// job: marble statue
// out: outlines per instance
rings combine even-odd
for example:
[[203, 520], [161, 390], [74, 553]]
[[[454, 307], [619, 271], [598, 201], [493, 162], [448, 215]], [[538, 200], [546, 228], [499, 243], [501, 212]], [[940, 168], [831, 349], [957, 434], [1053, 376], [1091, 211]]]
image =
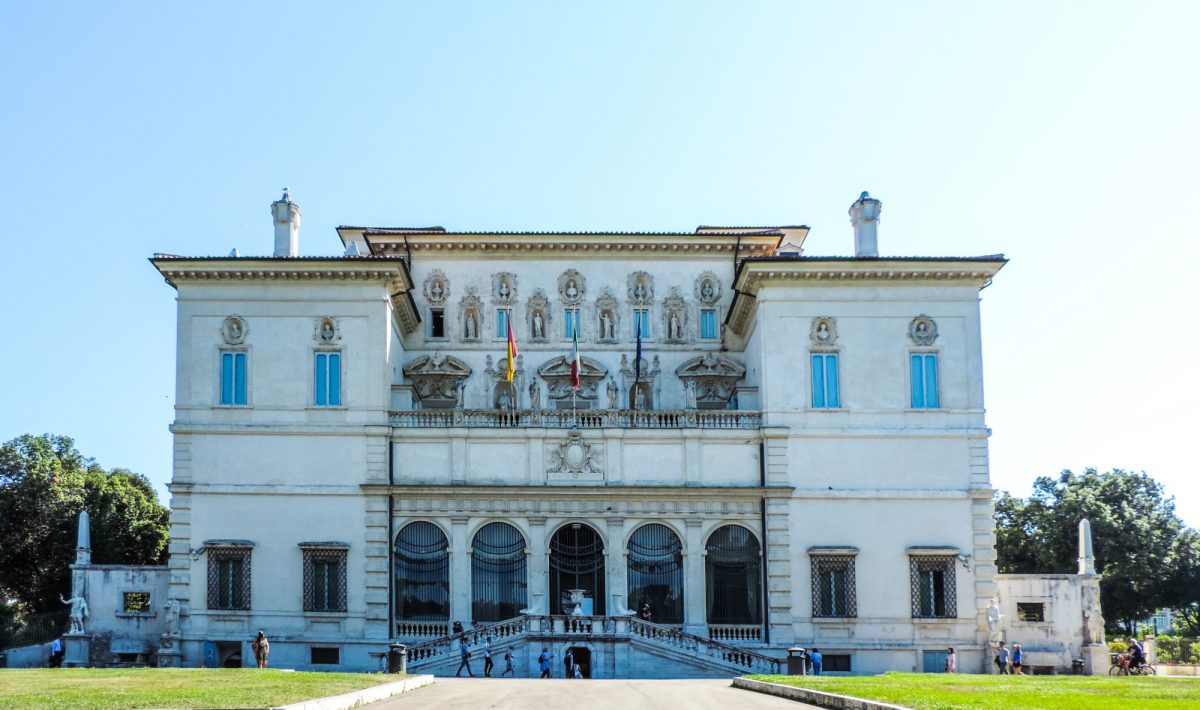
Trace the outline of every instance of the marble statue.
[[669, 327], [670, 337], [674, 339], [682, 339], [682, 332], [680, 319], [677, 313], [673, 312], [670, 314]]
[[478, 330], [477, 325], [477, 321], [474, 313], [468, 313], [465, 323], [465, 339], [476, 339]]
[[532, 337], [536, 339], [540, 339], [544, 337], [544, 320], [540, 311], [535, 311], [533, 317], [532, 322], [533, 330]]
[[1089, 604], [1083, 611], [1086, 637], [1089, 644], [1104, 644], [1104, 629], [1105, 621], [1101, 613], [1101, 610], [1096, 599], [1092, 598]]
[[601, 312], [600, 320], [601, 322], [601, 337], [607, 339], [611, 339], [614, 337], [613, 320], [609, 311], [605, 310]]
[[440, 302], [442, 297], [443, 291], [440, 281], [434, 280], [430, 288], [430, 292], [433, 301]]
[[181, 610], [179, 601], [175, 599], [171, 599], [163, 606], [164, 614], [164, 620], [166, 628], [166, 634], [170, 636], [175, 636], [179, 634], [180, 628], [180, 614]]
[[528, 389], [529, 393], [530, 409], [536, 410], [541, 409], [541, 401], [540, 388], [537, 382], [531, 382]]
[[696, 383], [693, 379], [685, 383], [685, 409], [697, 409], [697, 388]]
[[993, 640], [999, 639], [1001, 614], [998, 605], [998, 600], [993, 596], [986, 613], [987, 617], [987, 624], [989, 632], [989, 637]]
[[60, 595], [60, 599], [63, 604], [70, 606], [70, 634], [81, 634], [85, 633], [84, 626], [84, 621], [89, 615], [88, 606], [86, 601], [82, 595], [74, 596], [69, 599], [65, 599]]
[[614, 380], [610, 378], [606, 388], [608, 400], [608, 409], [618, 409], [618, 395], [619, 395], [617, 386]]

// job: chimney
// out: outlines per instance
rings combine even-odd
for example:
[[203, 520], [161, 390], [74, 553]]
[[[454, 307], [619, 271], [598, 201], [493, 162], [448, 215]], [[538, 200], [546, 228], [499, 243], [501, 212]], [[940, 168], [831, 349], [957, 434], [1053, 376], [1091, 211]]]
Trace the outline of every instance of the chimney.
[[301, 211], [298, 205], [290, 200], [288, 190], [285, 186], [281, 199], [275, 202], [271, 206], [275, 230], [274, 257], [296, 257], [298, 253], [298, 245]]
[[880, 200], [870, 197], [867, 191], [863, 191], [857, 201], [852, 204], [849, 210], [850, 219], [854, 229], [855, 256], [861, 258], [874, 258], [879, 256], [877, 240], [877, 228], [882, 204]]

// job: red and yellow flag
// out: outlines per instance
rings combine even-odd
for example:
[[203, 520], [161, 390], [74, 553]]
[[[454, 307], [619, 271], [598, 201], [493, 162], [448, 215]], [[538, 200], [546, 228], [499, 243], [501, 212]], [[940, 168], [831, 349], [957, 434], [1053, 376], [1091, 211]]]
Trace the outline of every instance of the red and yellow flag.
[[515, 372], [515, 359], [519, 355], [510, 318], [507, 323], [507, 357], [506, 380], [511, 383], [513, 381]]

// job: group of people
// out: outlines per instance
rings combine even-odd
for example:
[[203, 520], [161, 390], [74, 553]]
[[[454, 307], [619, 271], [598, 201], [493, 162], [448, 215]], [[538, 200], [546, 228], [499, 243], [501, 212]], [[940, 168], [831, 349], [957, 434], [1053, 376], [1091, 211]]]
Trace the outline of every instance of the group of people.
[[1022, 648], [1020, 644], [1013, 644], [1012, 650], [1008, 649], [1005, 641], [1000, 641], [998, 647], [994, 662], [997, 667], [1000, 674], [1021, 675], [1025, 675], [1024, 670], [1024, 660]]
[[[564, 657], [564, 677], [570, 679], [582, 679], [584, 678], [581, 666], [576, 661], [572, 650], [568, 649]], [[551, 678], [551, 660], [553, 656], [549, 652], [548, 647], [543, 647], [538, 659], [540, 674], [540, 678]]]
[[[470, 677], [475, 677], [469, 661], [473, 655], [469, 641], [465, 636], [460, 639], [460, 664], [456, 672], [456, 677], [461, 677], [461, 673], [465, 669]], [[491, 678], [494, 667], [491, 636], [487, 636], [479, 646], [484, 661], [483, 672], [483, 677]], [[511, 674], [516, 677], [511, 649], [505, 649], [503, 656], [505, 663], [505, 668], [500, 677]], [[461, 634], [461, 624], [456, 623]]]

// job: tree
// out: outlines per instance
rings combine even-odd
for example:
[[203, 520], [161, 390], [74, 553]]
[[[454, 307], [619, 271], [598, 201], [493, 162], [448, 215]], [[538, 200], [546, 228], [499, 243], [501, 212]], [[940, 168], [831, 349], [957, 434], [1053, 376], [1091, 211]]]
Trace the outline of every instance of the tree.
[[1032, 497], [1023, 500], [1001, 492], [996, 501], [998, 567], [1001, 573], [1073, 573], [1077, 568], [1079, 520], [1087, 517], [1092, 527], [1097, 572], [1102, 575], [1101, 604], [1110, 623], [1118, 622], [1128, 630], [1159, 608], [1186, 605], [1188, 576], [1197, 573], [1195, 552], [1200, 548], [1193, 531], [1186, 528], [1174, 509], [1173, 498], [1164, 497], [1162, 486], [1146, 474], [1117, 470], [1101, 473], [1089, 468], [1081, 475], [1064, 470], [1057, 478], [1039, 477], [1034, 484]]
[[103, 470], [94, 460], [82, 457], [69, 437], [48, 434], [41, 436], [23, 435], [0, 446], [0, 598], [16, 601], [19, 610], [28, 613], [62, 609], [58, 596], [70, 591], [70, 564], [74, 563], [78, 514], [86, 508], [91, 518], [93, 562], [99, 564], [160, 564], [165, 562], [170, 511], [160, 504], [147, 478], [124, 469]]

